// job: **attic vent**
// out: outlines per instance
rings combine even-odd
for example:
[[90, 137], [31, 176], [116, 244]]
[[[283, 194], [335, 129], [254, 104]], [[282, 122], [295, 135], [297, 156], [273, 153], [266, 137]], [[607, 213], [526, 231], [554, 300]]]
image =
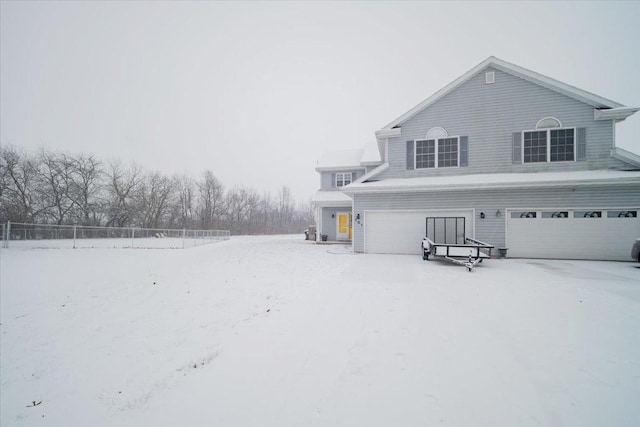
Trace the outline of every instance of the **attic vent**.
[[486, 72], [485, 75], [485, 83], [487, 84], [491, 84], [495, 83], [495, 72], [491, 71], [492, 72]]

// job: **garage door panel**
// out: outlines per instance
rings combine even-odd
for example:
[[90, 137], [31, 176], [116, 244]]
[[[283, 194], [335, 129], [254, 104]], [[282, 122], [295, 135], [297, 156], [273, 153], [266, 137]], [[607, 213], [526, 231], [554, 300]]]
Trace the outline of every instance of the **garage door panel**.
[[413, 254], [420, 254], [421, 248], [421, 243], [426, 231], [426, 218], [430, 216], [449, 217], [465, 217], [467, 236], [473, 236], [473, 211], [469, 210], [462, 211], [365, 211], [365, 253]]
[[599, 218], [587, 218], [570, 215], [568, 218], [517, 218], [507, 217], [507, 246], [509, 250], [509, 255], [515, 257], [604, 260], [630, 260], [630, 248], [635, 235], [640, 235], [640, 218], [609, 218], [605, 215]]

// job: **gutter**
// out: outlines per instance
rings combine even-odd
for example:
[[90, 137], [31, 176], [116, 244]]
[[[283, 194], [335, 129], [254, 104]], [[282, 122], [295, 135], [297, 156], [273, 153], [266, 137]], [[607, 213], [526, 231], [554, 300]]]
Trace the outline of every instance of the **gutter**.
[[520, 182], [516, 182], [485, 184], [481, 183], [459, 184], [444, 184], [432, 186], [426, 185], [399, 185], [379, 187], [371, 187], [367, 188], [365, 184], [349, 188], [350, 186], [344, 187], [342, 191], [348, 195], [378, 193], [393, 193], [402, 192], [406, 193], [423, 192], [435, 192], [477, 190], [523, 189], [536, 188], [588, 187], [610, 185], [619, 185], [640, 186], [640, 176], [635, 177], [617, 178], [611, 178], [596, 180], [570, 180], [558, 182], [554, 181]]

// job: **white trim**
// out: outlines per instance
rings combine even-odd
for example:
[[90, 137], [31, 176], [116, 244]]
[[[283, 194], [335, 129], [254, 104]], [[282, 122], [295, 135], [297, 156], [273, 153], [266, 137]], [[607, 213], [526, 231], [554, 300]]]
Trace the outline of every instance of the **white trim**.
[[[336, 188], [341, 188], [352, 183], [353, 181], [353, 173], [351, 172], [339, 172], [335, 174], [335, 181], [334, 183]], [[339, 178], [337, 177], [341, 176], [343, 185], [338, 185]], [[346, 185], [345, 183], [347, 175], [349, 177], [349, 181]]]
[[[349, 218], [348, 216], [350, 212], [348, 211], [336, 211], [335, 213], [336, 227], [336, 240], [344, 241], [348, 240], [352, 240], [353, 239], [349, 239]], [[339, 237], [339, 216], [341, 215], [347, 215], [347, 234], [346, 232], [347, 237], [345, 238]]]
[[[561, 121], [555, 117], [549, 116], [548, 117], [544, 117], [537, 122], [535, 127], [537, 130], [548, 129], [558, 129], [563, 128]], [[545, 120], [550, 120], [548, 119], [554, 120], [560, 125], [552, 128], [547, 127], [543, 128], [540, 127], [540, 123], [544, 121]]]
[[[523, 130], [521, 133], [521, 154], [522, 164], [525, 165], [551, 163], [561, 163], [576, 162], [577, 156], [577, 127], [565, 127], [563, 128], [550, 128], [527, 130]], [[574, 134], [573, 143], [573, 160], [561, 160], [551, 161], [550, 138], [550, 132], [558, 130], [566, 130], [568, 129], [573, 129]], [[527, 132], [546, 132], [546, 162], [525, 162], [524, 151], [524, 134]]]
[[594, 109], [594, 120], [611, 120], [622, 121], [634, 114], [638, 111], [640, 111], [640, 108], [630, 107], [618, 107], [620, 108], [600, 109]]
[[485, 84], [494, 84], [495, 82], [495, 72], [493, 71], [489, 71], [491, 72], [485, 72]]
[[[460, 168], [460, 136], [447, 136], [445, 137], [436, 138], [420, 139], [414, 140], [413, 148], [414, 150], [414, 154], [413, 158], [414, 162], [414, 170], [422, 170], [441, 169]], [[452, 139], [457, 138], [457, 164], [454, 166], [439, 166], [438, 157], [439, 152], [438, 147], [438, 141], [442, 139]], [[421, 142], [430, 141], [434, 141], [434, 167], [425, 167], [417, 168], [417, 142]]]
[[401, 135], [401, 128], [391, 128], [389, 129], [385, 127], [385, 128], [379, 130], [375, 132], [376, 137], [379, 139], [386, 139], [396, 137], [400, 137]]
[[477, 74], [486, 68], [491, 67], [504, 72], [534, 83], [598, 108], [614, 108], [625, 107], [618, 103], [572, 86], [527, 69], [491, 56], [452, 82], [435, 93], [431, 96], [388, 124], [378, 132], [389, 130], [400, 125], [469, 80]]
[[314, 169], [318, 172], [339, 172], [354, 171], [358, 171], [360, 170], [365, 171], [367, 167], [361, 166], [341, 166], [339, 167], [317, 167]]
[[[366, 231], [367, 221], [367, 213], [415, 213], [426, 212], [441, 213], [454, 212], [471, 213], [472, 234], [471, 238], [475, 240], [476, 232], [476, 208], [451, 208], [447, 209], [367, 209], [363, 211], [363, 221], [364, 225], [362, 229], [363, 253], [367, 253]], [[353, 241], [355, 241], [354, 237]]]
[[444, 128], [437, 126], [439, 127], [433, 127], [426, 132], [425, 138], [426, 140], [431, 139], [447, 138], [448, 137], [448, 133]]
[[640, 156], [632, 152], [623, 149], [618, 147], [616, 147], [611, 150], [610, 155], [614, 158], [621, 161], [632, 164], [637, 167], [640, 167]]
[[513, 218], [510, 217], [510, 213], [514, 211], [529, 211], [536, 212], [536, 216], [535, 220], [546, 219], [541, 217], [543, 216], [537, 214], [548, 211], [558, 211], [562, 210], [571, 212], [568, 218], [575, 219], [574, 215], [575, 211], [600, 211], [604, 214], [598, 218], [589, 219], [595, 221], [603, 221], [610, 219], [603, 213], [607, 211], [624, 210], [640, 210], [640, 206], [635, 208], [631, 207], [599, 207], [585, 206], [577, 207], [559, 207], [531, 208], [533, 207], [504, 208], [504, 215], [505, 247], [509, 249], [509, 237], [508, 220]]
[[388, 168], [389, 167], [389, 163], [385, 163], [381, 165], [372, 170], [366, 174], [362, 176], [355, 181], [351, 182], [354, 183], [361, 183], [377, 175]]
[[565, 187], [575, 187], [613, 185], [636, 186], [640, 185], [640, 171], [600, 171], [594, 174], [595, 171], [571, 171], [573, 172], [549, 173], [542, 172], [528, 173], [490, 174], [475, 174], [455, 176], [429, 177], [395, 179], [377, 182], [353, 184], [342, 190], [348, 195], [369, 193], [426, 192], [514, 189]]

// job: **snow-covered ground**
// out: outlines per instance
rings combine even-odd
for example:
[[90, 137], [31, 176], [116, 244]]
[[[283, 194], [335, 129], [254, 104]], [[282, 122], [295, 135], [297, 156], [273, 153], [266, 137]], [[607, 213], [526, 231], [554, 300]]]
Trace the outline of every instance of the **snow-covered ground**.
[[234, 237], [227, 241], [185, 250], [84, 249], [3, 249], [0, 253], [0, 424], [4, 426], [407, 426], [636, 426], [640, 424], [640, 270], [637, 263], [558, 261], [514, 259], [485, 261], [473, 272], [442, 261], [422, 261], [420, 256], [354, 255], [346, 247], [316, 245], [298, 236]]

